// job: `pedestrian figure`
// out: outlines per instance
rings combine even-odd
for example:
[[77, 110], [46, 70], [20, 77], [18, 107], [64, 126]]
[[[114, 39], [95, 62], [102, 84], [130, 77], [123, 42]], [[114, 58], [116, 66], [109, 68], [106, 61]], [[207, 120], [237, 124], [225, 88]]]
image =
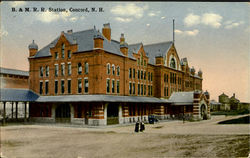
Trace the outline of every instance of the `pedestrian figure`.
[[145, 130], [145, 126], [143, 122], [141, 122], [140, 125], [140, 132], [143, 132]]
[[139, 122], [137, 121], [135, 125], [135, 132], [139, 132]]

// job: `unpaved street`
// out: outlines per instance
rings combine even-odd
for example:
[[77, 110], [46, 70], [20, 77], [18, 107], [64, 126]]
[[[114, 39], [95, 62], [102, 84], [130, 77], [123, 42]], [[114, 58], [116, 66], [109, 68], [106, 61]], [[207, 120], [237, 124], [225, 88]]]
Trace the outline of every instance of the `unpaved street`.
[[239, 117], [240, 116], [232, 116], [228, 117], [222, 116], [217, 116], [209, 120], [197, 122], [188, 122], [176, 121], [164, 122], [152, 125], [146, 124], [146, 129], [144, 133], [133, 133], [134, 125], [124, 126], [116, 126], [89, 128], [77, 126], [44, 124], [40, 125], [21, 125], [1, 127], [1, 151], [4, 156], [10, 158], [46, 158], [50, 157], [57, 158], [78, 158], [109, 157], [144, 157], [148, 158], [155, 157], [237, 157], [247, 157], [249, 152], [249, 125], [245, 124], [237, 125], [218, 125], [217, 122], [228, 119]]

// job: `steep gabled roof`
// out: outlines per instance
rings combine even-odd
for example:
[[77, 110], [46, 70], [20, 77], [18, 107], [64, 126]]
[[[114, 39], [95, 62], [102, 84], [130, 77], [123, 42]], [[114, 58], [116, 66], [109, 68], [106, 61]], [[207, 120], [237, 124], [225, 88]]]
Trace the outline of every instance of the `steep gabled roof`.
[[165, 57], [166, 56], [166, 52], [168, 52], [171, 47], [173, 43], [172, 41], [168, 41], [168, 42], [155, 43], [155, 44], [144, 45], [144, 49], [149, 58], [149, 63], [154, 64], [155, 64], [155, 56], [163, 55], [161, 56]]
[[[97, 34], [97, 30], [95, 29], [91, 29], [83, 31], [70, 33], [64, 33], [64, 35], [68, 41], [72, 44], [78, 44], [78, 48], [77, 52], [79, 52], [90, 51], [94, 49], [94, 41], [93, 39], [95, 34]], [[120, 50], [120, 44], [113, 40], [110, 41], [108, 40], [104, 37], [103, 45], [103, 49], [108, 52], [111, 53], [121, 56], [124, 56], [122, 52]], [[58, 37], [51, 42], [51, 43], [44, 47], [36, 53], [35, 58], [40, 57], [46, 57], [51, 56], [50, 49], [50, 47], [54, 47], [58, 41], [60, 37], [59, 35]]]
[[0, 74], [8, 74], [12, 75], [27, 76], [28, 77], [29, 76], [29, 72], [27, 71], [18, 70], [14, 69], [4, 68], [0, 67]]

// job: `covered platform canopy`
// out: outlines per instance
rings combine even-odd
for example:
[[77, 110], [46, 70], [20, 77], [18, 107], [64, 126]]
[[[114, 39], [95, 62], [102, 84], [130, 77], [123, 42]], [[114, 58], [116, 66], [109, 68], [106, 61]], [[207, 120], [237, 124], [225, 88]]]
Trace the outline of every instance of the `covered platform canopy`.
[[26, 89], [16, 89], [2, 88], [4, 89], [0, 89], [0, 101], [3, 102], [32, 102], [36, 100], [39, 96], [35, 93], [30, 90]]
[[107, 95], [61, 95], [59, 96], [41, 96], [35, 101], [38, 102], [122, 102], [147, 103], [168, 103], [170, 102], [166, 99], [161, 99], [154, 97], [147, 97], [129, 96], [125, 96]]
[[174, 92], [170, 97], [168, 101], [172, 104], [170, 105], [193, 105], [194, 93], [193, 91], [189, 92]]

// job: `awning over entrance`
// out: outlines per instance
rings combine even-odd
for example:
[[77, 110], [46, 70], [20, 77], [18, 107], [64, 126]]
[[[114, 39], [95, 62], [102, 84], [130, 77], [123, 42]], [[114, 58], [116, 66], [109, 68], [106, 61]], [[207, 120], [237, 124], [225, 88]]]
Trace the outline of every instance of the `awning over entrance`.
[[61, 95], [59, 96], [41, 96], [35, 101], [38, 102], [130, 102], [149, 103], [167, 103], [170, 102], [166, 99], [161, 99], [153, 97], [146, 97], [128, 96], [121, 96], [103, 95]]
[[39, 96], [33, 92], [27, 89], [14, 89], [2, 88], [4, 89], [0, 89], [0, 101], [5, 102], [31, 102], [36, 100]]

